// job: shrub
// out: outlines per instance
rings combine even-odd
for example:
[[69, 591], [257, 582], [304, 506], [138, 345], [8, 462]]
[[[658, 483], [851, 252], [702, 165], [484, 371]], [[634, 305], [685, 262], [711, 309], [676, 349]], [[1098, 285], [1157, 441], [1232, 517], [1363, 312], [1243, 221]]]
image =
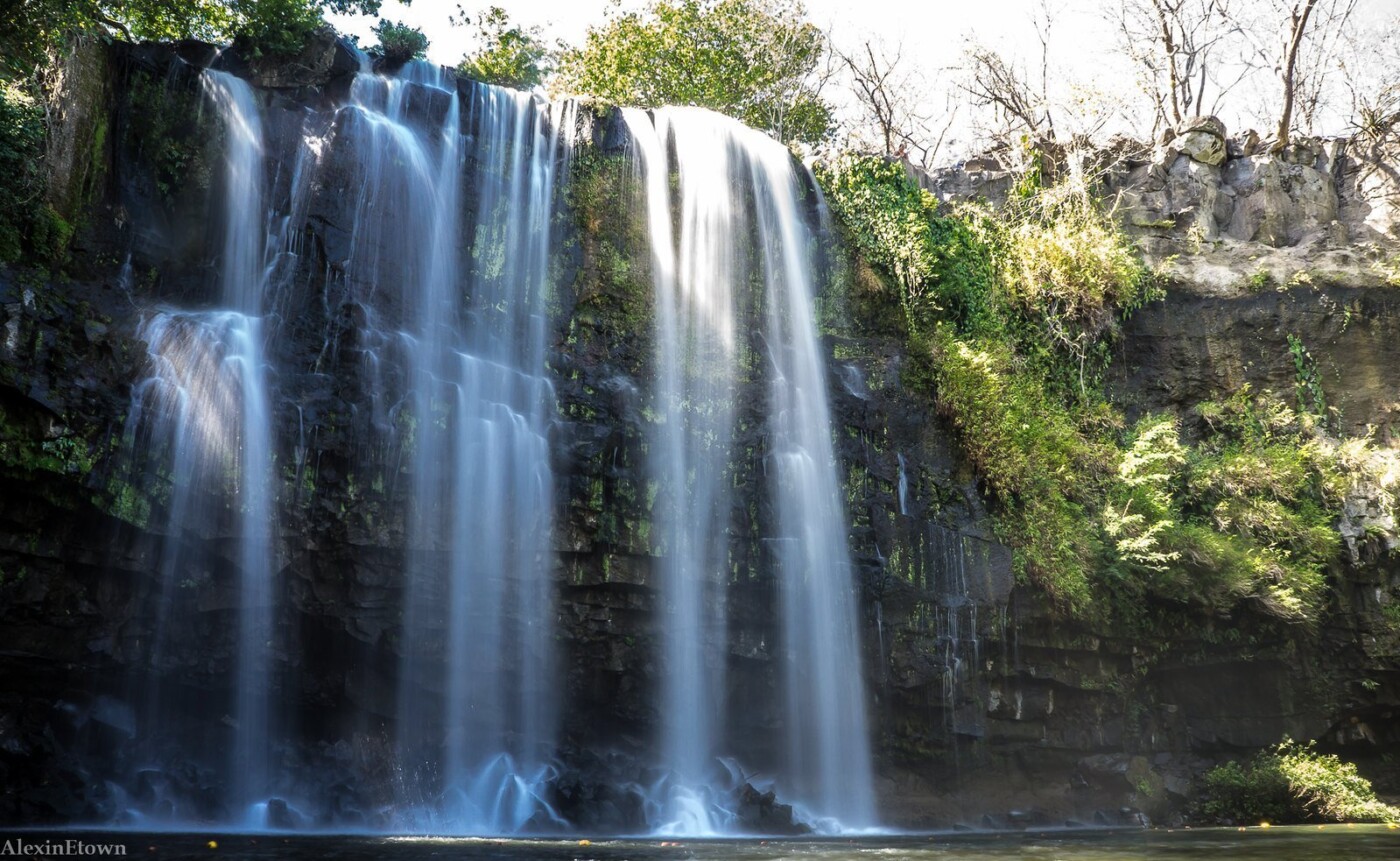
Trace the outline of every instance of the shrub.
[[1102, 527], [1110, 540], [1117, 562], [1126, 566], [1160, 574], [1168, 571], [1181, 556], [1180, 550], [1170, 549], [1171, 532], [1179, 525], [1180, 515], [1174, 491], [1185, 457], [1185, 448], [1180, 444], [1178, 423], [1175, 418], [1163, 415], [1149, 415], [1138, 422], [1125, 449], [1120, 452], [1116, 478], [1101, 516]]
[[911, 332], [927, 336], [938, 319], [952, 320], [962, 334], [984, 334], [996, 329], [995, 221], [971, 206], [957, 216], [940, 216], [935, 198], [912, 181], [900, 163], [883, 157], [846, 154], [831, 162], [818, 164], [816, 171], [828, 201], [846, 228], [847, 236], [866, 260], [894, 277]]
[[1369, 781], [1359, 774], [1354, 764], [1341, 761], [1337, 756], [1318, 754], [1312, 741], [1305, 745], [1287, 739], [1276, 747], [1260, 752], [1247, 764], [1232, 762], [1214, 768], [1204, 776], [1205, 795], [1200, 808], [1206, 816], [1221, 820], [1244, 822], [1296, 823], [1313, 822], [1400, 822], [1400, 810], [1378, 800]]
[[1314, 621], [1324, 593], [1326, 568], [1339, 552], [1341, 539], [1334, 525], [1341, 499], [1335, 491], [1337, 468], [1330, 448], [1321, 444], [1314, 423], [1271, 396], [1256, 397], [1247, 385], [1226, 403], [1203, 403], [1197, 409], [1211, 431], [1190, 456], [1182, 496], [1182, 507], [1194, 522], [1211, 528], [1223, 538], [1209, 543], [1181, 544], [1187, 560], [1199, 569], [1235, 569], [1234, 587], [1240, 596], [1254, 598], [1269, 613], [1291, 621]]
[[401, 23], [382, 19], [372, 29], [379, 40], [379, 44], [370, 53], [383, 58], [388, 65], [401, 65], [412, 60], [424, 60], [429, 41], [420, 29]]
[[1110, 212], [1104, 210], [1083, 177], [1076, 174], [1057, 184], [1030, 195], [1012, 199], [1006, 217], [1009, 222], [1005, 282], [1010, 300], [1028, 311], [1046, 314], [1051, 321], [1094, 334], [1105, 328], [1120, 309], [1133, 310], [1155, 295], [1148, 273], [1126, 236], [1117, 227]]

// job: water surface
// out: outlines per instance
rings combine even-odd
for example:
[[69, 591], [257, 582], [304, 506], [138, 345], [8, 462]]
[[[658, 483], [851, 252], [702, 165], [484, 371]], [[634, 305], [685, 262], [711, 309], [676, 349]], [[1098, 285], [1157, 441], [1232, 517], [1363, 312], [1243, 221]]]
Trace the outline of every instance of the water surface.
[[253, 859], [321, 858], [348, 861], [447, 859], [474, 861], [648, 861], [655, 859], [697, 859], [703, 861], [1009, 861], [1184, 861], [1190, 859], [1280, 861], [1392, 861], [1400, 857], [1400, 830], [1379, 826], [1332, 825], [1237, 829], [1089, 831], [985, 835], [967, 834], [860, 838], [848, 840], [728, 840], [665, 842], [658, 840], [628, 839], [590, 841], [358, 836], [331, 836], [170, 833], [34, 832], [0, 838], [34, 844], [77, 838], [85, 844], [125, 845], [125, 857]]

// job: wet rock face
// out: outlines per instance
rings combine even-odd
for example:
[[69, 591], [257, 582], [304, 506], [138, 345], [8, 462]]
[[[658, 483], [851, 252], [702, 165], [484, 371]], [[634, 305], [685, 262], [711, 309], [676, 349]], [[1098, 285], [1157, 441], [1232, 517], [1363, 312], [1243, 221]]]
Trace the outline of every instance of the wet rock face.
[[[1350, 504], [1351, 565], [1336, 572], [1342, 604], [1320, 636], [1286, 634], [1239, 619], [1208, 621], [1153, 641], [1068, 625], [1012, 578], [1009, 550], [996, 541], [973, 476], [925, 392], [905, 387], [906, 347], [877, 308], [855, 306], [825, 334], [835, 441], [842, 468], [884, 816], [890, 824], [915, 827], [1162, 821], [1190, 794], [1189, 780], [1220, 754], [1273, 743], [1282, 731], [1379, 749], [1397, 743], [1395, 718], [1358, 681], [1400, 672], [1370, 623], [1395, 565], [1371, 533], [1375, 514], [1363, 497]], [[200, 820], [226, 816], [218, 773], [190, 751], [221, 749], [236, 626], [235, 555], [229, 535], [162, 535], [158, 500], [135, 499], [122, 435], [144, 348], [135, 338], [140, 309], [163, 301], [207, 303], [211, 254], [195, 234], [213, 190], [194, 170], [173, 175], [142, 146], [134, 108], [163, 93], [184, 100], [191, 81], [164, 71], [214, 59], [194, 44], [119, 49], [97, 68], [124, 70], [103, 93], [112, 131], [86, 223], [69, 282], [60, 286], [0, 271], [0, 576], [0, 822], [116, 821], [128, 807]], [[554, 553], [566, 713], [554, 807], [582, 829], [635, 831], [645, 823], [644, 799], [625, 787], [657, 781], [645, 760], [658, 732], [658, 571], [647, 493], [649, 282], [615, 116], [597, 115], [575, 176], [593, 178], [572, 190], [558, 260], [566, 286], [556, 298], [550, 358], [559, 416], [550, 436], [557, 495]], [[301, 646], [279, 657], [274, 693], [300, 728], [298, 742], [276, 756], [302, 783], [266, 811], [270, 823], [305, 822], [290, 798], [323, 798], [325, 816], [342, 825], [382, 826], [394, 775], [393, 719], [399, 665], [407, 483], [389, 455], [366, 456], [363, 440], [387, 438], [388, 415], [365, 398], [365, 312], [329, 274], [348, 257], [349, 196], [321, 195], [303, 241], [305, 284], [288, 305], [278, 345], [278, 463], [290, 466], [279, 488], [277, 567], [285, 591], [277, 624]], [[1392, 438], [1400, 376], [1400, 299], [1363, 285], [1370, 263], [1351, 242], [1388, 228], [1386, 180], [1327, 150], [1288, 153], [1135, 165], [1117, 180], [1140, 196], [1124, 210], [1150, 250], [1188, 250], [1192, 224], [1236, 256], [1187, 255], [1166, 300], [1141, 310], [1126, 327], [1112, 385], [1130, 411], [1188, 409], [1245, 384], [1291, 392], [1290, 333], [1308, 345], [1348, 428]], [[727, 658], [732, 750], [751, 768], [769, 764], [784, 735], [776, 703], [777, 592], [762, 563], [764, 436], [754, 404], [740, 404], [733, 558], [746, 575], [731, 584], [727, 630], [714, 636]], [[333, 102], [347, 81], [346, 52], [321, 46], [295, 65], [256, 70], [271, 135], [295, 135], [305, 114]], [[158, 549], [164, 541], [197, 542], [212, 564], [183, 578], [172, 648], [152, 659]], [[1305, 254], [1325, 245], [1337, 276], [1248, 290], [1265, 234]], [[163, 744], [136, 749], [130, 717], [155, 679], [180, 704]], [[735, 802], [747, 827], [771, 833], [800, 829], [784, 799], [742, 785]], [[1008, 175], [988, 161], [946, 187], [997, 189]], [[326, 183], [353, 176], [352, 166], [325, 164]], [[209, 132], [180, 124], [170, 132], [183, 142]], [[427, 98], [417, 107], [428, 122], [442, 107]], [[1223, 139], [1208, 122], [1195, 132]]]

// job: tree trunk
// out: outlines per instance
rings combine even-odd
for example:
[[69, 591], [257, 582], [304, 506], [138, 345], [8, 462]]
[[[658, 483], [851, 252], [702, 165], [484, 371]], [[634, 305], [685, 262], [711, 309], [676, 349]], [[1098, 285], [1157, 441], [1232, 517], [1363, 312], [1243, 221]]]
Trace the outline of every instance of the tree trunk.
[[1283, 94], [1282, 112], [1279, 123], [1276, 142], [1273, 148], [1273, 152], [1281, 152], [1289, 143], [1294, 105], [1296, 85], [1295, 77], [1297, 56], [1312, 12], [1318, 0], [1306, 0], [1300, 11], [1296, 4], [1291, 15], [1292, 26], [1282, 72]]

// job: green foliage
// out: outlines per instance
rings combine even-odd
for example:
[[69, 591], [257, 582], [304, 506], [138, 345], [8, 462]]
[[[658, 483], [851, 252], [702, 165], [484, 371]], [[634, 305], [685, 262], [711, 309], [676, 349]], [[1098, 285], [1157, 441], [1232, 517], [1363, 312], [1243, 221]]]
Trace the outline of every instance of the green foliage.
[[[1232, 574], [1231, 582], [1219, 583], [1226, 593], [1254, 599], [1266, 612], [1291, 621], [1314, 620], [1324, 592], [1326, 567], [1337, 556], [1341, 541], [1333, 523], [1341, 502], [1332, 447], [1320, 443], [1311, 422], [1270, 397], [1256, 398], [1247, 386], [1225, 403], [1205, 403], [1197, 409], [1213, 431], [1190, 456], [1181, 502], [1184, 512], [1198, 528], [1179, 536], [1185, 566], [1200, 573], [1215, 572]], [[1219, 537], [1202, 541], [1207, 528]]]
[[1033, 330], [1019, 337], [1024, 345], [1029, 339], [1069, 360], [1076, 369], [1075, 382], [1082, 396], [1088, 396], [1092, 360], [1107, 361], [1098, 351], [1119, 317], [1162, 295], [1130, 243], [1095, 196], [1082, 175], [1073, 174], [1059, 184], [1011, 199], [999, 219], [1006, 225], [1000, 263], [1005, 300]]
[[265, 55], [288, 56], [296, 54], [306, 43], [310, 36], [323, 22], [320, 5], [312, 0], [231, 0], [234, 22], [229, 31], [237, 37], [238, 44], [254, 58]]
[[848, 237], [866, 261], [892, 274], [900, 290], [899, 299], [912, 334], [930, 333], [937, 320], [950, 315], [962, 333], [977, 333], [991, 327], [993, 293], [996, 282], [992, 245], [986, 240], [985, 221], [939, 216], [934, 197], [911, 180], [900, 163], [878, 156], [846, 154], [831, 162], [818, 164], [815, 171], [830, 205], [845, 226]]
[[1187, 604], [1227, 613], [1243, 601], [1270, 617], [1293, 623], [1316, 622], [1324, 602], [1327, 572], [1342, 548], [1336, 524], [1346, 495], [1362, 485], [1382, 488], [1381, 500], [1392, 500], [1399, 468], [1363, 439], [1337, 440], [1323, 432], [1318, 419], [1328, 414], [1315, 364], [1301, 343], [1291, 340], [1301, 412], [1245, 389], [1227, 402], [1200, 405], [1201, 438], [1193, 447], [1183, 443], [1177, 417], [1148, 414], [1126, 433], [1101, 384], [1119, 321], [1161, 292], [1084, 182], [1073, 177], [1049, 187], [1027, 181], [1002, 209], [962, 206], [944, 215], [898, 164], [877, 158], [847, 156], [817, 167], [817, 176], [852, 245], [863, 263], [887, 276], [872, 281], [902, 312], [913, 354], [904, 384], [931, 391], [989, 494], [1000, 535], [1013, 549], [1017, 569], [1068, 610], [1113, 619], [1143, 618], [1147, 603]]
[[826, 48], [823, 33], [804, 18], [803, 6], [790, 0], [655, 0], [645, 11], [616, 14], [606, 25], [589, 29], [583, 46], [566, 51], [560, 59], [558, 89], [618, 104], [648, 107], [694, 104], [728, 114], [787, 142], [819, 143], [831, 128], [831, 109], [821, 97], [814, 75]]
[[1287, 739], [1276, 747], [1260, 752], [1247, 764], [1232, 762], [1214, 768], [1204, 776], [1205, 799], [1202, 804], [1202, 812], [1217, 819], [1238, 822], [1297, 823], [1318, 822], [1400, 822], [1400, 810], [1378, 800], [1369, 781], [1359, 774], [1354, 764], [1341, 761], [1337, 756], [1318, 754], [1312, 741], [1305, 745]]
[[4, 411], [0, 409], [0, 466], [13, 474], [28, 475], [37, 472], [45, 472], [82, 478], [86, 477], [95, 464], [96, 455], [87, 441], [63, 428], [58, 428], [59, 434], [46, 437], [33, 428], [20, 425], [11, 421]]
[[1016, 550], [1017, 568], [1070, 609], [1083, 610], [1090, 600], [1090, 580], [1098, 552], [1097, 534], [1088, 524], [1083, 502], [1092, 497], [1092, 488], [1082, 480], [1099, 472], [1107, 450], [1084, 436], [1036, 378], [1016, 372], [1015, 358], [1006, 344], [993, 339], [963, 340], [946, 323], [934, 333], [935, 379], [940, 410], [958, 427], [965, 452], [1005, 509], [998, 525]]
[[0, 263], [18, 260], [27, 246], [32, 247], [34, 234], [43, 221], [43, 184], [39, 171], [43, 148], [43, 114], [37, 100], [18, 84], [0, 80]]
[[1261, 268], [1252, 273], [1245, 281], [1245, 286], [1248, 291], [1253, 293], [1257, 293], [1274, 286], [1274, 279], [1271, 273], [1267, 270]]
[[235, 26], [236, 14], [233, 4], [216, 0], [141, 0], [136, 2], [106, 4], [112, 20], [121, 23], [134, 39], [155, 41], [188, 38], [217, 41], [227, 38]]
[[370, 51], [373, 55], [381, 57], [391, 65], [401, 65], [412, 60], [425, 59], [429, 41], [423, 32], [417, 28], [398, 22], [381, 19], [372, 29], [380, 43]]
[[0, 74], [31, 76], [75, 34], [99, 34], [135, 40], [167, 40], [192, 38], [221, 43], [238, 37], [253, 56], [267, 54], [290, 55], [303, 48], [309, 34], [323, 23], [323, 11], [372, 15], [379, 11], [380, 0], [20, 0], [0, 18]]
[[1113, 482], [1101, 516], [1102, 529], [1112, 544], [1112, 553], [1117, 564], [1159, 574], [1167, 572], [1180, 557], [1180, 551], [1167, 548], [1165, 540], [1181, 519], [1173, 492], [1185, 461], [1185, 450], [1179, 440], [1178, 422], [1171, 416], [1149, 415], [1138, 422], [1125, 449], [1121, 451], [1117, 471], [1117, 481]]
[[1325, 420], [1327, 416], [1327, 406], [1316, 362], [1300, 339], [1289, 333], [1287, 340], [1290, 355], [1294, 363], [1296, 380], [1295, 385], [1299, 412], [1312, 415]]
[[540, 85], [552, 71], [552, 53], [542, 41], [540, 28], [512, 25], [508, 15], [501, 7], [493, 6], [478, 20], [477, 35], [479, 47], [477, 51], [464, 57], [457, 70], [461, 73], [483, 82], [525, 90]]
[[90, 32], [98, 27], [99, 16], [103, 14], [103, 4], [96, 0], [11, 0], [0, 15], [0, 78], [29, 77], [74, 33]]

